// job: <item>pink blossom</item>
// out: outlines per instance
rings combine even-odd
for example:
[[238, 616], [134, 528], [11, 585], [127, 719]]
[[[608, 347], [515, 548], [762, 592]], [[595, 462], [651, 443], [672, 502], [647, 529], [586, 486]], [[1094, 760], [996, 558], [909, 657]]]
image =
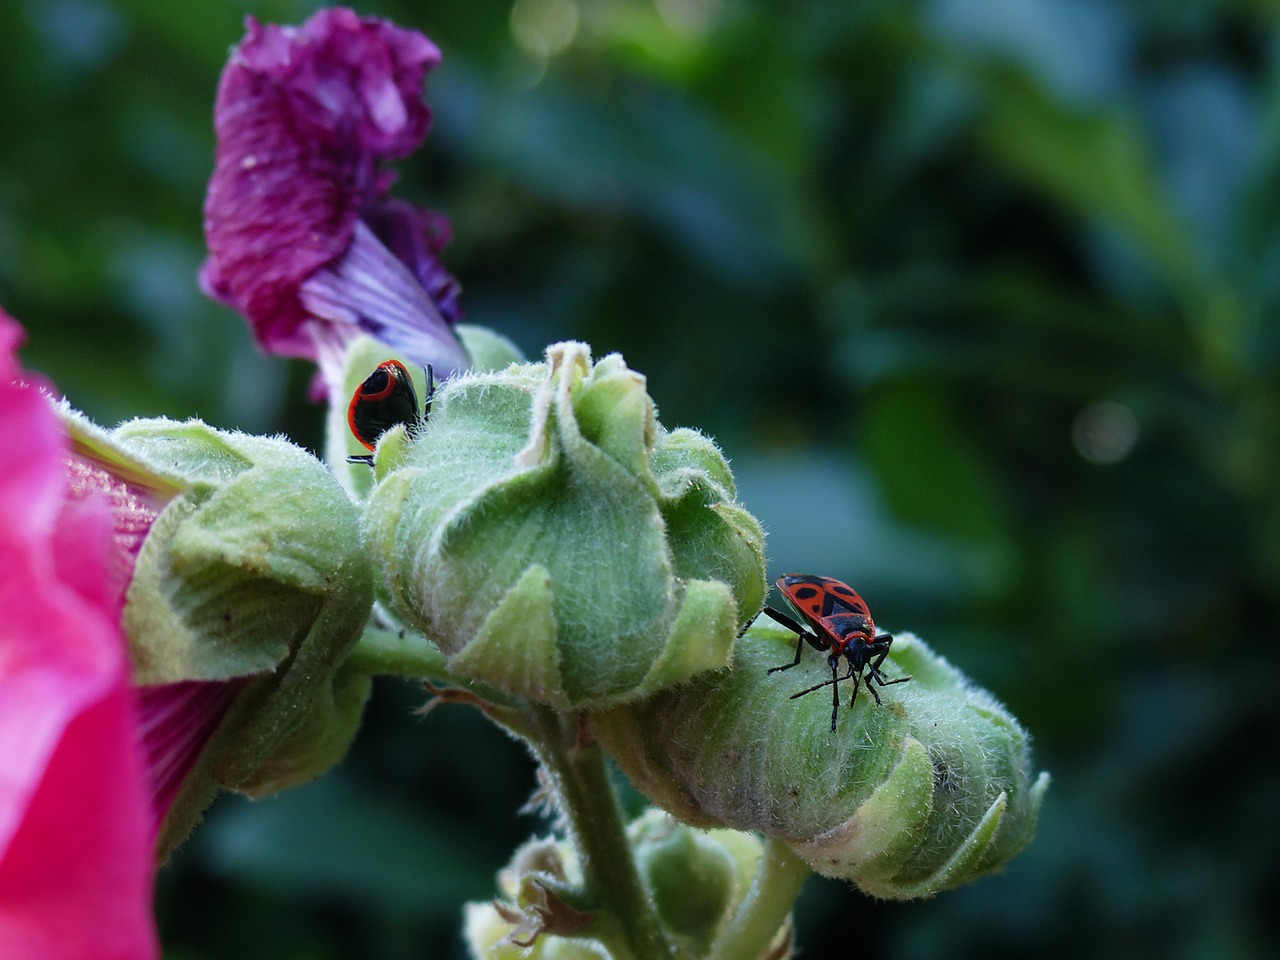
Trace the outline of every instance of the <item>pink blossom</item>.
[[0, 956], [10, 960], [142, 960], [158, 955], [151, 913], [153, 807], [139, 740], [124, 639], [119, 626], [122, 570], [114, 520], [105, 497], [69, 498], [65, 466], [69, 446], [40, 380], [22, 372], [13, 357], [22, 330], [0, 310], [0, 444], [11, 453], [0, 476], [0, 760]]
[[432, 116], [420, 98], [425, 74], [439, 62], [439, 50], [422, 34], [340, 8], [321, 10], [300, 27], [264, 26], [251, 18], [221, 77], [215, 109], [216, 160], [205, 203], [205, 233], [210, 252], [200, 278], [205, 291], [248, 317], [260, 345], [269, 352], [316, 359], [331, 388], [339, 377], [346, 344], [367, 332], [421, 365], [430, 363], [442, 374], [465, 365], [467, 357], [448, 325], [459, 318], [458, 287], [438, 258], [450, 235], [444, 217], [388, 197], [394, 176], [384, 165], [412, 153], [425, 138]]

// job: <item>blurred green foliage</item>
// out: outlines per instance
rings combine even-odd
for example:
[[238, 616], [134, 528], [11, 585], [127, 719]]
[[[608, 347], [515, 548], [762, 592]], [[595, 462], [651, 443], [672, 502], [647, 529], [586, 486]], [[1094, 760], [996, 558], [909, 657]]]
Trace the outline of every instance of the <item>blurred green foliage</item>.
[[[799, 905], [799, 942], [809, 954], [867, 952], [879, 958], [1070, 956], [1246, 957], [1279, 953], [1280, 774], [1269, 756], [1280, 725], [1280, 324], [1280, 10], [1269, 0], [965, 0], [751, 3], [746, 0], [529, 0], [423, 4], [385, 0], [360, 7], [429, 32], [446, 56], [427, 88], [438, 120], [425, 150], [401, 166], [400, 195], [450, 214], [456, 235], [446, 260], [464, 283], [469, 319], [501, 329], [534, 355], [551, 340], [577, 336], [647, 372], [665, 423], [708, 429], [732, 457], [744, 499], [769, 528], [772, 569], [823, 572], [855, 583], [887, 628], [915, 630], [1007, 703], [1037, 736], [1038, 761], [1054, 773], [1037, 841], [1005, 874], [923, 904], [882, 905], [814, 879]], [[48, 372], [76, 404], [106, 423], [135, 414], [201, 415], [219, 427], [277, 431], [317, 446], [322, 414], [305, 403], [306, 366], [258, 357], [241, 322], [199, 296], [200, 202], [212, 161], [211, 106], [219, 69], [245, 15], [298, 23], [313, 7], [296, 1], [174, 4], [151, 0], [13, 0], [0, 6], [0, 300], [30, 331], [26, 362]], [[412, 719], [421, 691], [382, 684], [351, 758], [318, 784], [258, 804], [226, 799], [160, 878], [161, 931], [171, 959], [458, 957], [459, 901], [492, 895], [491, 874], [538, 821], [515, 814], [534, 782], [521, 750], [461, 707]]]

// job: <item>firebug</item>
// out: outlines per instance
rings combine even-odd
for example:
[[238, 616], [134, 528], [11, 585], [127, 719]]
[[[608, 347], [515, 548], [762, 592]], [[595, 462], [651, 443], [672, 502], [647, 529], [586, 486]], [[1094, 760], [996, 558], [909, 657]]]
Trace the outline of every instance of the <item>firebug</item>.
[[[790, 696], [792, 700], [831, 684], [833, 691], [831, 730], [835, 731], [839, 702], [838, 681], [854, 678], [854, 689], [850, 701], [852, 707], [865, 672], [865, 686], [879, 705], [881, 700], [871, 681], [882, 686], [911, 680], [910, 676], [886, 680], [879, 669], [889, 652], [893, 636], [877, 630], [867, 604], [855, 590], [843, 582], [829, 577], [797, 574], [785, 574], [777, 579], [776, 586], [804, 622], [766, 606], [762, 612], [798, 635], [795, 658], [792, 662], [769, 669], [769, 673], [790, 669], [800, 663], [805, 642], [819, 651], [827, 651], [832, 678]], [[847, 670], [842, 677], [839, 673], [840, 657], [846, 658]]]
[[[348, 408], [348, 422], [351, 432], [362, 445], [370, 451], [374, 450], [381, 435], [396, 425], [412, 426], [425, 419], [429, 413], [434, 388], [433, 373], [430, 364], [425, 368], [427, 383], [427, 396], [423, 412], [419, 412], [418, 400], [409, 372], [401, 362], [392, 359], [380, 363], [359, 386], [353, 395]], [[349, 462], [372, 463], [372, 455], [348, 457]]]

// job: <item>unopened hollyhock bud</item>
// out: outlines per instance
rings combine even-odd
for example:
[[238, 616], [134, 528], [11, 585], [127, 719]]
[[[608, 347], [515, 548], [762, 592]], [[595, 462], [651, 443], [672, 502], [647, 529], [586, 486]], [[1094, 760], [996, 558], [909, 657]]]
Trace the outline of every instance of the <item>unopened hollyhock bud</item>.
[[626, 701], [727, 664], [736, 631], [764, 597], [762, 533], [756, 520], [737, 503], [728, 464], [712, 442], [693, 430], [666, 431], [658, 422], [643, 379], [614, 354], [592, 364], [586, 345], [566, 342], [548, 348], [546, 361], [456, 378], [436, 391], [429, 419], [409, 436], [384, 473], [379, 447], [380, 482], [369, 498], [364, 523], [383, 595], [397, 614], [439, 644], [454, 674], [475, 678], [508, 693], [565, 709]]
[[850, 880], [867, 893], [893, 900], [927, 896], [998, 869], [1030, 842], [1049, 775], [1033, 776], [1027, 734], [1006, 710], [913, 635], [898, 635], [883, 671], [913, 680], [881, 690], [882, 705], [863, 693], [850, 710], [842, 707], [837, 731], [830, 730], [831, 699], [819, 693], [793, 700], [789, 695], [830, 677], [824, 659], [814, 656], [786, 673], [769, 674], [768, 669], [790, 661], [795, 648], [795, 635], [763, 623], [752, 627], [737, 643], [733, 669], [705, 675], [644, 700], [593, 715], [592, 730], [631, 780], [649, 799], [687, 823], [755, 830], [783, 841], [818, 873]]
[[218, 431], [197, 421], [136, 420], [107, 433], [67, 410], [64, 416], [82, 474], [106, 474], [119, 488], [157, 507], [136, 547], [122, 615], [146, 723], [143, 736], [164, 821], [159, 842], [162, 857], [185, 836], [219, 786], [259, 795], [312, 778], [339, 758], [354, 732], [368, 688], [367, 680], [339, 673], [339, 666], [362, 631], [372, 605], [372, 576], [360, 545], [357, 512], [329, 471], [308, 454], [286, 441]]
[[[686, 956], [705, 956], [716, 937], [720, 935], [746, 897], [761, 866], [763, 846], [757, 835], [728, 829], [699, 830], [679, 822], [660, 810], [650, 810], [629, 825], [628, 835], [640, 872], [668, 936]], [[775, 932], [769, 956], [782, 958], [790, 954], [779, 946], [790, 939], [788, 922]]]
[[239, 788], [250, 796], [261, 797], [310, 781], [336, 764], [345, 756], [359, 727], [372, 686], [372, 678], [366, 673], [342, 666], [329, 682], [319, 685], [308, 707], [290, 733], [282, 738], [246, 783]]
[[[664, 934], [682, 956], [704, 956], [748, 894], [761, 862], [762, 844], [754, 835], [728, 830], [698, 830], [679, 823], [660, 811], [650, 810], [629, 825], [626, 838]], [[555, 839], [535, 839], [522, 846], [498, 877], [500, 900], [466, 904], [464, 938], [476, 960], [606, 960], [613, 956], [607, 934], [610, 919], [568, 904], [583, 882], [580, 867], [571, 844]], [[789, 930], [786, 924], [777, 933], [768, 956], [785, 957]]]

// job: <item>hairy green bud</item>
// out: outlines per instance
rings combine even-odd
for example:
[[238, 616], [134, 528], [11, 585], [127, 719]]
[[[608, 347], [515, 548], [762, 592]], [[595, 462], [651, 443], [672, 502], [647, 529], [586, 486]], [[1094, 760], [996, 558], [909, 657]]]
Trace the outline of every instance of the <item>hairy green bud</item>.
[[308, 708], [288, 735], [284, 736], [249, 779], [237, 788], [242, 792], [257, 799], [311, 781], [341, 761], [358, 731], [372, 686], [372, 679], [368, 674], [344, 664], [328, 683], [319, 686]]
[[[650, 809], [628, 827], [628, 835], [639, 870], [664, 928], [682, 956], [706, 956], [713, 943], [735, 919], [735, 913], [751, 893], [753, 881], [761, 867], [763, 845], [757, 835], [728, 829], [700, 830], [678, 822], [664, 812]], [[786, 921], [773, 932], [771, 958], [789, 955], [780, 945], [789, 942], [790, 924]]]
[[1032, 780], [1028, 737], [1009, 712], [913, 635], [898, 635], [883, 671], [890, 676], [912, 675], [912, 681], [881, 690], [882, 705], [862, 691], [852, 709], [842, 707], [837, 731], [830, 731], [830, 692], [816, 692], [792, 701], [789, 695], [830, 677], [823, 657], [806, 658], [793, 670], [769, 675], [768, 669], [791, 659], [795, 635], [764, 623], [749, 630], [738, 642], [733, 669], [704, 675], [679, 688], [593, 716], [592, 729], [638, 788], [652, 801], [687, 823], [755, 830], [783, 841], [818, 873], [850, 880], [867, 893], [893, 900], [927, 896], [998, 869], [1030, 842], [1049, 775]]
[[564, 710], [618, 703], [661, 689], [727, 663], [739, 624], [764, 600], [763, 535], [758, 523], [737, 503], [729, 466], [711, 440], [691, 430], [666, 431], [658, 422], [643, 379], [614, 354], [592, 365], [586, 345], [568, 342], [548, 348], [546, 361], [455, 378], [437, 390], [429, 420], [394, 451], [394, 465], [384, 472], [379, 445], [379, 482], [368, 500], [364, 529], [378, 568], [380, 593], [397, 615], [435, 641], [448, 658], [451, 673], [472, 677], [507, 693]]
[[181, 840], [220, 786], [261, 795], [313, 778], [339, 759], [354, 734], [368, 687], [367, 678], [339, 674], [339, 668], [368, 621], [373, 599], [372, 574], [360, 540], [357, 510], [327, 468], [305, 451], [285, 441], [216, 430], [198, 421], [134, 420], [106, 433], [68, 412], [75, 450], [117, 475], [164, 493], [163, 502], [137, 552], [121, 621], [129, 640], [136, 684], [141, 687], [218, 689], [214, 712], [204, 718], [174, 710], [172, 719], [187, 729], [204, 726], [209, 732], [166, 817], [158, 844], [162, 858]]
[[[714, 943], [734, 923], [752, 892], [762, 863], [763, 845], [756, 835], [729, 830], [699, 830], [680, 823], [661, 811], [649, 810], [627, 827], [627, 841], [664, 934], [676, 949], [676, 956], [707, 956]], [[617, 921], [606, 913], [574, 907], [571, 902], [583, 899], [581, 866], [570, 843], [551, 838], [531, 840], [519, 849], [498, 877], [500, 900], [466, 904], [464, 938], [477, 960], [606, 960], [614, 956], [631, 956], [630, 952], [615, 950]], [[782, 925], [761, 937], [769, 957], [789, 956], [790, 928], [785, 907], [778, 914]]]

